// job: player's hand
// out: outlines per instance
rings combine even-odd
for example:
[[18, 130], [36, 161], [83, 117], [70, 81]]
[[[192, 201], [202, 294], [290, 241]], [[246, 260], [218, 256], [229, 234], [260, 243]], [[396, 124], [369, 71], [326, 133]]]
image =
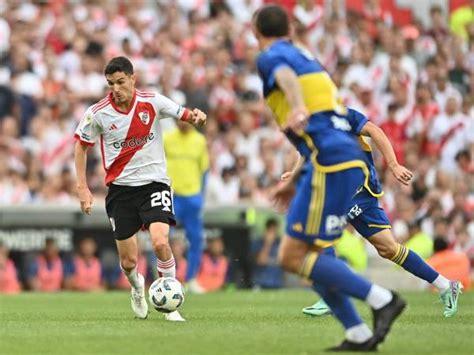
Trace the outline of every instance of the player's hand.
[[207, 115], [199, 109], [196, 108], [191, 111], [191, 116], [189, 120], [194, 126], [202, 126], [206, 124], [207, 119]]
[[398, 181], [407, 186], [408, 186], [410, 181], [413, 177], [413, 173], [405, 167], [399, 164], [396, 164], [390, 168], [393, 175]]
[[295, 192], [295, 188], [294, 183], [290, 180], [286, 180], [278, 183], [271, 193], [270, 198], [278, 212], [284, 212], [288, 209], [290, 202], [293, 197]]
[[287, 171], [283, 173], [280, 178], [281, 181], [285, 181], [290, 180], [293, 175], [293, 171]]
[[82, 212], [87, 214], [88, 216], [92, 211], [93, 197], [88, 187], [86, 186], [79, 186], [78, 189], [78, 194], [80, 202], [80, 204]]
[[287, 127], [297, 133], [303, 131], [307, 124], [309, 117], [309, 113], [306, 107], [301, 107], [292, 110], [288, 118], [288, 122]]

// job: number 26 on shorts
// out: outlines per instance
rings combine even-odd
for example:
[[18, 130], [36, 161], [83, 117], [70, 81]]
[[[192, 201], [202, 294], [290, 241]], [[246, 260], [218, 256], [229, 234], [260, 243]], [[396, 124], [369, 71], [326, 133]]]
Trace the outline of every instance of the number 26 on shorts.
[[151, 207], [154, 207], [161, 206], [163, 211], [170, 212], [171, 212], [172, 201], [171, 196], [171, 192], [166, 190], [165, 191], [161, 191], [151, 194]]

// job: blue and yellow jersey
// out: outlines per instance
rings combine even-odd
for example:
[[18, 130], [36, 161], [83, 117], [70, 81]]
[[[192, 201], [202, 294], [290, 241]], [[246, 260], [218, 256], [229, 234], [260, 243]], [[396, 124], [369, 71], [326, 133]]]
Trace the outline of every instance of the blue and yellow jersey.
[[362, 129], [368, 121], [368, 118], [363, 114], [353, 109], [349, 108], [347, 118], [351, 127], [351, 133], [357, 137], [360, 145], [366, 156], [366, 161], [370, 170], [369, 185], [371, 187], [371, 191], [374, 196], [380, 195], [382, 192], [382, 188], [378, 178], [372, 154], [372, 148], [363, 135], [360, 134]]
[[288, 130], [285, 133], [301, 154], [307, 161], [312, 160], [317, 166], [331, 166], [333, 168], [319, 171], [331, 172], [356, 167], [340, 164], [357, 160], [359, 165], [365, 158], [355, 138], [350, 132], [350, 127], [345, 117], [347, 111], [338, 98], [338, 90], [329, 75], [317, 60], [316, 60], [303, 48], [298, 47], [288, 40], [276, 40], [268, 49], [261, 53], [257, 60], [257, 66], [259, 74], [263, 81], [263, 88], [265, 100], [275, 116], [280, 128], [285, 128], [290, 110], [289, 105], [282, 90], [277, 85], [275, 75], [278, 69], [285, 67], [291, 68], [298, 77], [304, 99], [305, 104], [311, 116], [303, 134], [296, 134]]

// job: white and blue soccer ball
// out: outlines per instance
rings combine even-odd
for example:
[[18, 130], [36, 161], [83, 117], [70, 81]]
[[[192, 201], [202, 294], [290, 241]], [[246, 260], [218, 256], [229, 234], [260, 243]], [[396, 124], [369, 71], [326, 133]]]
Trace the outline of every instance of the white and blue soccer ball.
[[174, 278], [168, 277], [163, 277], [154, 281], [151, 285], [149, 289], [149, 300], [152, 306], [158, 311], [164, 313], [169, 313], [177, 310], [184, 302], [184, 290], [180, 282]]

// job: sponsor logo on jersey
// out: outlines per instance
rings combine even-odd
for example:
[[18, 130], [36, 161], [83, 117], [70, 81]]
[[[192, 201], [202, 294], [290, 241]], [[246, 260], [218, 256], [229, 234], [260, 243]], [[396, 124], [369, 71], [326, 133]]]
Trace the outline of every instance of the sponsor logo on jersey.
[[325, 225], [326, 233], [329, 235], [336, 235], [341, 234], [346, 225], [347, 221], [346, 216], [345, 216], [330, 215], [326, 217]]
[[90, 141], [91, 139], [89, 135], [87, 133], [83, 132], [81, 134], [81, 139], [86, 141]]
[[351, 126], [347, 120], [343, 118], [339, 117], [333, 115], [332, 117], [331, 115], [331, 121], [333, 122], [334, 128], [345, 131], [349, 131], [351, 130]]
[[118, 128], [115, 124], [111, 124], [109, 128], [109, 131], [112, 131], [117, 129]]
[[113, 143], [113, 147], [117, 149], [128, 148], [132, 148], [142, 146], [144, 145], [155, 138], [155, 136], [153, 132], [152, 132], [146, 136], [137, 138], [138, 137], [133, 137], [127, 140], [126, 140], [119, 142], [115, 142]]
[[143, 112], [139, 112], [138, 115], [141, 121], [147, 126], [150, 121], [150, 116], [148, 111], [141, 111]]

